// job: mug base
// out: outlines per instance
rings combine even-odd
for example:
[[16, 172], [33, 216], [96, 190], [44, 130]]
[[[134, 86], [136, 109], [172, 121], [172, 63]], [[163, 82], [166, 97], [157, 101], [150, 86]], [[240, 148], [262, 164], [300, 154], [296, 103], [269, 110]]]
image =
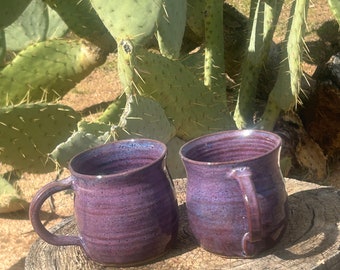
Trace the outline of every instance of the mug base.
[[168, 248], [163, 252], [159, 254], [141, 261], [129, 262], [125, 263], [121, 263], [109, 262], [107, 263], [99, 262], [90, 258], [89, 256], [85, 256], [90, 260], [91, 260], [95, 263], [101, 266], [108, 267], [135, 267], [149, 264], [156, 261], [167, 254], [171, 248]]
[[242, 251], [230, 253], [231, 254], [226, 254], [221, 252], [217, 252], [205, 247], [201, 244], [198, 246], [204, 250], [210, 253], [214, 254], [223, 258], [234, 259], [252, 259], [257, 258], [262, 256], [268, 252], [277, 245], [283, 236], [287, 228], [287, 223], [288, 225], [287, 219], [285, 219], [281, 222], [281, 226], [279, 227], [267, 237], [257, 242], [253, 243], [253, 253], [252, 255], [248, 255]]

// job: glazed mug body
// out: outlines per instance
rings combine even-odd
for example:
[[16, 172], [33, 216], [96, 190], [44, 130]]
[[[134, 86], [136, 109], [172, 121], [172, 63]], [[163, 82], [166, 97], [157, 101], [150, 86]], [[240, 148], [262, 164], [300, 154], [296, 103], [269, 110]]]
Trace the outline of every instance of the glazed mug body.
[[287, 195], [279, 164], [281, 141], [280, 137], [271, 132], [252, 130], [234, 130], [209, 134], [186, 143], [180, 150], [181, 157], [185, 167], [188, 181], [187, 186], [187, 199], [186, 203], [190, 228], [201, 246], [208, 251], [225, 256], [234, 257], [252, 257], [273, 246], [278, 242], [287, 224]]
[[[166, 170], [165, 164], [166, 146], [158, 141], [143, 139], [136, 140], [122, 140], [85, 151], [72, 159], [69, 166], [71, 175], [64, 180], [53, 182], [42, 188], [36, 195], [31, 204], [30, 215], [33, 227], [42, 239], [54, 245], [80, 245], [91, 259], [101, 264], [120, 265], [133, 265], [145, 263], [164, 254], [175, 241], [178, 228], [178, 209], [173, 184]], [[59, 236], [48, 233], [41, 223], [38, 213], [44, 200], [54, 193], [65, 189], [72, 189], [74, 193], [74, 213], [79, 235], [75, 236]]]

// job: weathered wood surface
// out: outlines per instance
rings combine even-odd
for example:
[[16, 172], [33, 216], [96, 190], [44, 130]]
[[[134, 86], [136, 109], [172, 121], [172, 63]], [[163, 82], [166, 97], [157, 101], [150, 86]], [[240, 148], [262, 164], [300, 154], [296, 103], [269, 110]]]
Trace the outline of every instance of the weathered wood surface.
[[[279, 244], [256, 259], [238, 259], [226, 258], [212, 254], [198, 247], [188, 227], [185, 205], [185, 187], [186, 181], [178, 178], [175, 182], [180, 210], [180, 224], [178, 241], [175, 247], [159, 260], [147, 265], [127, 269], [181, 269], [185, 270], [200, 269], [292, 269], [335, 269], [340, 269], [340, 190], [286, 178], [286, 188], [289, 195], [289, 209], [290, 214], [288, 227]], [[58, 247], [50, 245], [39, 239], [32, 246], [26, 261], [25, 270], [74, 269], [90, 270], [105, 269], [122, 269], [124, 268], [104, 267], [89, 260], [85, 257], [81, 248], [72, 246], [64, 247]], [[60, 234], [76, 234], [76, 228], [73, 217], [66, 219], [51, 230]]]

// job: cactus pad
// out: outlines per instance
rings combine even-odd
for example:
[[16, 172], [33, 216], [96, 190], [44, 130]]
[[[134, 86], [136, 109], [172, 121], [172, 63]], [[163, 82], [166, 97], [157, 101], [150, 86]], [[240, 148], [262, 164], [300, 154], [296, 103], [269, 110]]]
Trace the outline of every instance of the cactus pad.
[[93, 8], [90, 0], [44, 0], [51, 8], [55, 10], [66, 23], [73, 32], [80, 37], [85, 39], [89, 41], [102, 49], [107, 52], [111, 52], [115, 49], [116, 45], [114, 40]]
[[50, 158], [56, 162], [59, 166], [63, 167], [67, 167], [69, 162], [73, 156], [92, 147], [98, 146], [107, 142], [111, 139], [111, 125], [95, 122], [96, 123], [91, 123], [84, 121], [78, 122], [78, 130], [71, 135], [68, 139], [58, 145], [50, 154]]
[[[158, 103], [148, 98], [137, 96], [131, 96], [127, 99], [125, 108], [120, 118], [119, 123], [113, 123], [112, 119], [117, 117], [116, 113], [108, 118], [106, 117], [100, 117], [99, 119], [110, 123], [98, 122], [91, 122], [81, 121], [78, 125], [78, 130], [66, 141], [57, 146], [49, 156], [61, 166], [66, 166], [72, 157], [82, 151], [118, 139], [126, 139], [144, 137], [160, 140], [166, 143], [174, 136], [175, 130], [166, 117], [164, 111]], [[116, 107], [114, 111], [118, 112]]]
[[203, 39], [204, 37], [205, 29], [204, 22], [204, 18], [205, 0], [187, 0], [188, 4], [187, 17], [187, 22], [188, 26], [195, 34], [197, 36]]
[[119, 121], [124, 109], [126, 102], [126, 96], [124, 93], [123, 95], [112, 102], [105, 110], [98, 119], [98, 122], [102, 122], [108, 124], [117, 124]]
[[178, 178], [185, 178], [186, 176], [185, 169], [181, 159], [179, 155], [180, 148], [184, 145], [185, 141], [180, 139], [179, 138], [175, 136], [166, 144], [168, 152], [167, 157], [167, 167], [170, 172], [171, 176], [173, 179]]
[[169, 141], [175, 134], [175, 129], [173, 125], [168, 120], [162, 107], [156, 101], [146, 97], [135, 95], [128, 98], [125, 108], [117, 128], [114, 130], [116, 139], [120, 139], [141, 138], [141, 137], [153, 139], [161, 141], [165, 143]]
[[19, 16], [27, 7], [31, 1], [32, 0], [2, 0], [1, 4], [0, 13], [0, 29], [2, 29], [8, 26], [14, 22]]
[[1, 69], [5, 64], [6, 50], [6, 44], [5, 33], [3, 29], [0, 29], [0, 71]]
[[337, 0], [328, 0], [328, 2], [335, 17], [338, 23], [340, 24], [340, 2]]
[[45, 40], [51, 37], [58, 38], [62, 36], [67, 32], [68, 28], [58, 15], [47, 6], [43, 1], [39, 0], [32, 0], [32, 1], [21, 15], [9, 26], [5, 29], [6, 37], [7, 49], [14, 51], [19, 51], [25, 49], [28, 45]]
[[15, 169], [38, 173], [43, 172], [50, 171], [55, 168], [55, 164], [48, 160], [47, 154], [55, 148], [54, 147], [67, 138], [76, 127], [76, 123], [80, 120], [79, 114], [67, 106], [55, 104], [25, 104], [0, 108], [0, 161], [11, 166]]
[[8, 213], [17, 211], [22, 210], [29, 205], [28, 204], [25, 200], [24, 201], [18, 193], [18, 191], [5, 179], [1, 176], [0, 177], [0, 214]]
[[134, 84], [139, 88], [139, 92], [147, 96], [151, 96], [161, 104], [165, 111], [168, 117], [176, 128], [176, 133], [179, 138], [186, 140], [216, 131], [224, 130], [233, 128], [234, 124], [226, 108], [226, 97], [208, 90], [203, 84], [203, 82], [198, 80], [181, 62], [168, 59], [160, 55], [145, 51], [137, 56], [136, 69], [139, 75], [136, 75]]
[[104, 24], [114, 38], [119, 43], [123, 40], [131, 40], [136, 45], [142, 44], [148, 39], [152, 37], [156, 28], [156, 24], [161, 13], [163, 0], [127, 0], [123, 1], [113, 0], [109, 1], [105, 0], [91, 0], [92, 5], [102, 20]]
[[97, 66], [103, 63], [105, 59], [97, 48], [90, 47], [80, 40], [50, 40], [32, 45], [17, 55], [11, 64], [7, 65], [0, 73], [0, 96], [3, 97], [0, 101], [0, 106], [11, 104], [17, 104], [21, 102], [25, 99], [30, 102], [39, 101], [50, 101], [61, 97], [76, 85], [79, 81], [85, 77]]
[[158, 22], [157, 34], [157, 38], [160, 50], [163, 55], [169, 58], [179, 59], [181, 47], [186, 24], [186, 16], [187, 4], [186, 0], [165, 0], [162, 17], [161, 15]]

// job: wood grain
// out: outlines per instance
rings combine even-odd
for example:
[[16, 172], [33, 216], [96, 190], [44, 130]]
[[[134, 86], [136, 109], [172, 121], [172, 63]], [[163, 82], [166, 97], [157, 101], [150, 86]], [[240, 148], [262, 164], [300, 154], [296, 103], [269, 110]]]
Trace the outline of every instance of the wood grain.
[[[128, 269], [181, 269], [185, 270], [204, 269], [297, 269], [340, 269], [340, 191], [332, 188], [286, 178], [286, 188], [289, 195], [289, 222], [286, 232], [278, 245], [264, 253], [259, 257], [251, 259], [243, 259], [227, 258], [212, 254], [199, 247], [193, 237], [188, 226], [185, 205], [185, 179], [175, 179], [175, 184], [180, 210], [180, 224], [178, 240], [176, 246], [163, 257], [152, 263], [137, 267], [132, 267]], [[84, 270], [115, 269], [127, 269], [104, 266], [95, 263], [87, 259], [81, 248], [73, 246], [63, 247], [52, 246], [41, 240], [37, 240], [32, 246], [26, 260], [25, 270], [50, 269], [80, 269]], [[58, 234], [77, 234], [76, 227], [72, 216], [50, 230]]]

